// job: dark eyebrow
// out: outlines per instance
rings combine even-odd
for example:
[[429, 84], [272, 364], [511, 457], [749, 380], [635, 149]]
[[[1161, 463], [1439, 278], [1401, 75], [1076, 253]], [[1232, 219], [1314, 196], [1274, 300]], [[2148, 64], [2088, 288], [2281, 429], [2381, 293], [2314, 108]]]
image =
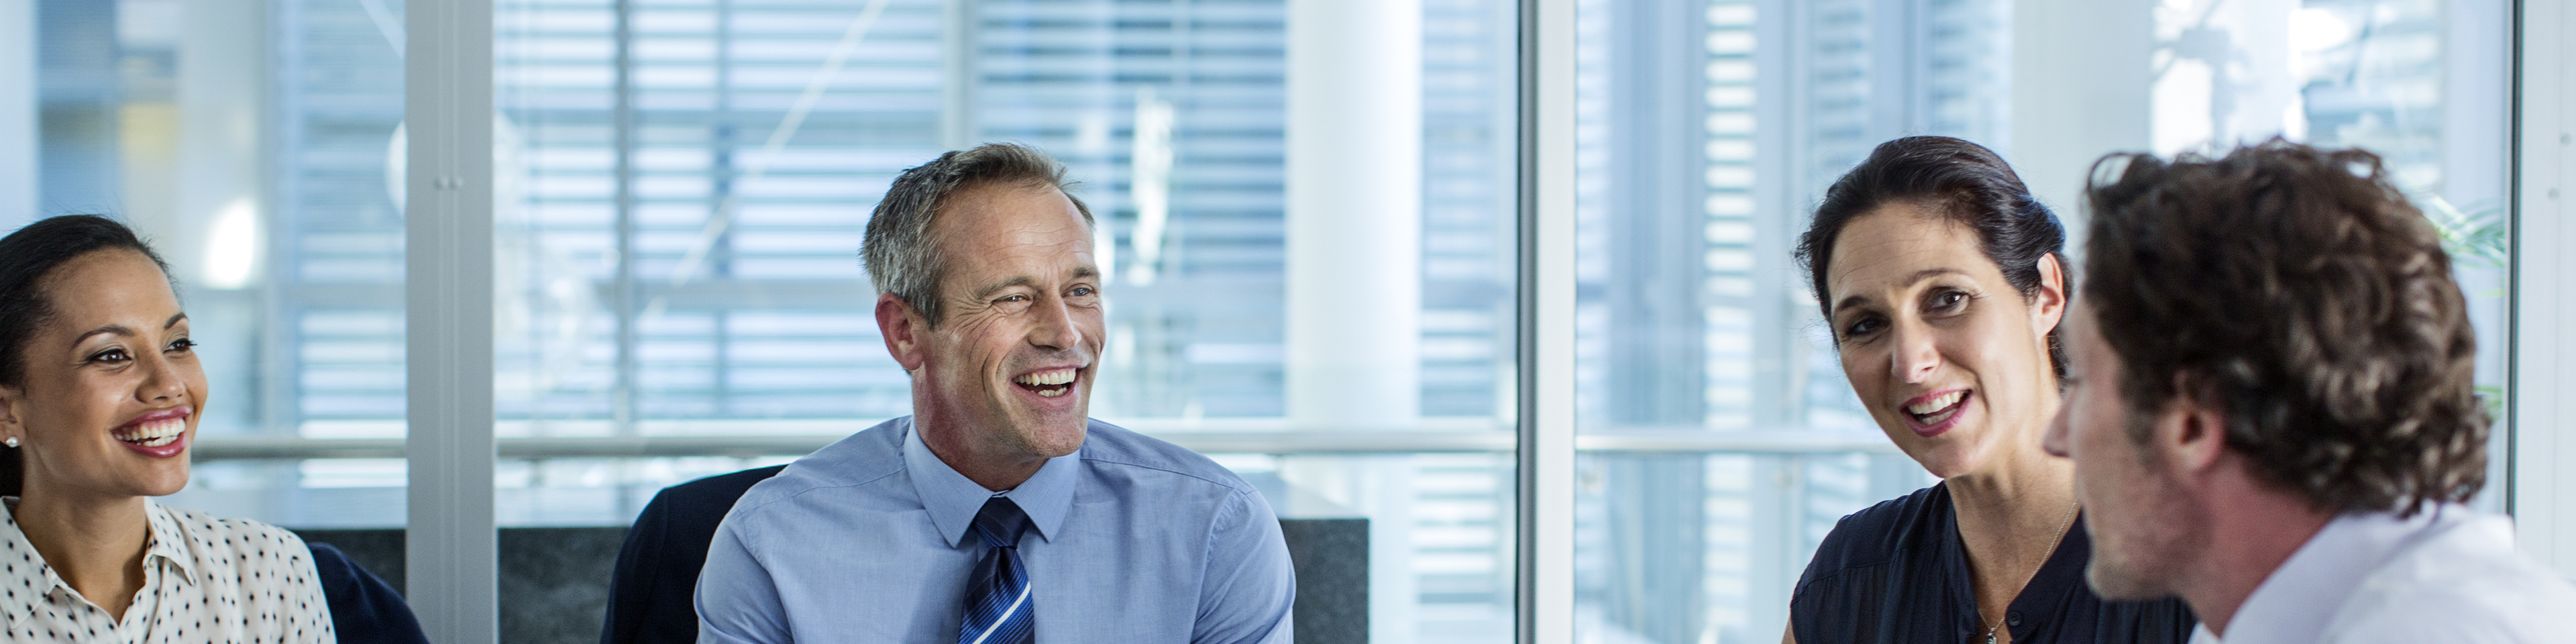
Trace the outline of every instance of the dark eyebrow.
[[[75, 337], [70, 344], [76, 346], [91, 337], [104, 334], [123, 335], [131, 335], [135, 333], [133, 329], [122, 325], [110, 324], [83, 333]], [[179, 322], [188, 318], [184, 312], [174, 315], [165, 322], [163, 329], [173, 328]]]
[[1094, 278], [1101, 276], [1097, 269], [1088, 265], [1083, 265], [1075, 268], [1072, 275], [1073, 279]]
[[[1903, 284], [1910, 285], [1938, 276], [1954, 274], [1959, 275], [1967, 275], [1965, 271], [1952, 268], [1933, 268], [1919, 271], [1906, 280]], [[1836, 302], [1833, 309], [1835, 311], [1867, 301], [1864, 296], [1852, 295]]]
[[75, 337], [70, 344], [76, 347], [88, 338], [104, 334], [123, 335], [134, 335], [134, 329], [120, 325], [110, 324], [83, 333]]

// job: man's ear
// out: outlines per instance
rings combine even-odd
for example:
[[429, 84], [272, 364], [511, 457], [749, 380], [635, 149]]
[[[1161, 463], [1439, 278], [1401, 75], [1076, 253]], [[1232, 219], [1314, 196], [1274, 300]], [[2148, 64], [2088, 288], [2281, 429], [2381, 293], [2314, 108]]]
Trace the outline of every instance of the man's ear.
[[2225, 404], [2212, 386], [2188, 373], [2174, 375], [2174, 394], [2157, 412], [2148, 449], [2156, 451], [2164, 464], [2178, 474], [2193, 474], [2203, 472], [2215, 465], [2224, 451], [2229, 422]]
[[917, 310], [894, 294], [881, 292], [875, 308], [875, 316], [890, 355], [908, 372], [918, 370], [926, 361], [926, 353], [923, 348], [921, 335], [928, 331], [927, 325]]
[[2066, 307], [2070, 299], [2068, 281], [2062, 261], [2056, 253], [2047, 253], [2038, 260], [2037, 269], [2040, 275], [2040, 281], [2032, 297], [2032, 314], [2035, 328], [2044, 334], [2057, 328], [2066, 314]]

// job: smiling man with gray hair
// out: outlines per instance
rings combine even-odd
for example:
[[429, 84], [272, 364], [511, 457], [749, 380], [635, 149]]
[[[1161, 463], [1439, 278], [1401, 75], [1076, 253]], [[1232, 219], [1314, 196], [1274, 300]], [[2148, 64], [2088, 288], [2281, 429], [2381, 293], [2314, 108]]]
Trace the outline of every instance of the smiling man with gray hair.
[[1100, 271], [1093, 255], [1095, 223], [1086, 205], [1067, 194], [1061, 166], [1031, 147], [989, 143], [904, 171], [877, 206], [864, 238], [864, 261], [879, 293], [875, 316], [888, 350], [909, 375], [915, 415], [884, 422], [807, 456], [742, 496], [715, 537], [697, 592], [701, 643], [838, 641], [982, 644], [1113, 641], [1287, 644], [1291, 639], [1292, 570], [1276, 516], [1253, 486], [1217, 464], [1186, 449], [1088, 418], [1086, 407], [1105, 339]]

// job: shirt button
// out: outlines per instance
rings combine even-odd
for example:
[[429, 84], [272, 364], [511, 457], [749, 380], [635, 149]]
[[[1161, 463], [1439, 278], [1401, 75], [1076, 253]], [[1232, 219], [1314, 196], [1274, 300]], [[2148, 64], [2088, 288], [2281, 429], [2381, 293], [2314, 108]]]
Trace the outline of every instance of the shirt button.
[[2022, 619], [2021, 613], [2017, 611], [2011, 611], [2007, 613], [2006, 622], [2008, 626], [2017, 627], [2021, 625]]

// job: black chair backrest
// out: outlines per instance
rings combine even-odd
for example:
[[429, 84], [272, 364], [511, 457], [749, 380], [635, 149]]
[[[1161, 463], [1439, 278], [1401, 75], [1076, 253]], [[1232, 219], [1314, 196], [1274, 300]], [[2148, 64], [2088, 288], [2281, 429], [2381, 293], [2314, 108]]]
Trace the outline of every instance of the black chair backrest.
[[694, 589], [716, 530], [733, 505], [750, 487], [781, 472], [785, 464], [715, 476], [665, 488], [643, 509], [626, 536], [613, 573], [602, 644], [691, 644], [697, 640], [697, 617], [694, 606]]
[[329, 543], [308, 541], [308, 545], [332, 618], [338, 641], [348, 644], [427, 644], [427, 640], [415, 616], [399, 593], [389, 584], [352, 560], [341, 550]]

